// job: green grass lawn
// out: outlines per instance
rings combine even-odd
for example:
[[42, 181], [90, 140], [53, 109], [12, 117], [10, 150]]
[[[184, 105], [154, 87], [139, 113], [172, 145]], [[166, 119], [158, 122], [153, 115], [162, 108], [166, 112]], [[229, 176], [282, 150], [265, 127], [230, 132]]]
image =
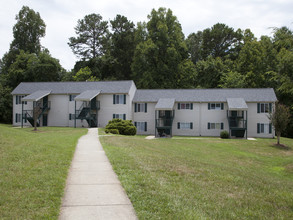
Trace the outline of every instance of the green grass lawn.
[[88, 131], [85, 129], [41, 127], [38, 132], [32, 132], [33, 128], [14, 128], [10, 126], [0, 124], [0, 215], [0, 219], [57, 219], [59, 214], [60, 207], [68, 171], [73, 155], [78, 138]]
[[110, 161], [122, 184], [133, 204], [139, 219], [293, 219], [293, 140], [282, 138], [281, 143], [285, 144], [291, 148], [287, 150], [272, 147], [277, 139], [259, 139], [255, 141], [230, 139], [224, 140], [215, 138], [195, 139], [166, 139], [145, 140], [143, 136], [126, 137], [122, 136], [104, 136], [100, 139]]

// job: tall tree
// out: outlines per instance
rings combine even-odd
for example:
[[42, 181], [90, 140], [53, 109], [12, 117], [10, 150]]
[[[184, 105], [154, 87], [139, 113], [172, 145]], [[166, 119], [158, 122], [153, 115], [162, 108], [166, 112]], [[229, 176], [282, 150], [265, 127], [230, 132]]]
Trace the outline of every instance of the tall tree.
[[223, 59], [225, 58], [232, 59], [232, 60], [236, 59], [241, 48], [242, 47], [243, 35], [242, 31], [239, 29], [234, 32], [234, 29], [226, 25], [221, 23], [217, 23], [210, 28], [205, 29], [202, 31], [198, 31], [195, 35], [195, 33], [190, 34], [187, 39], [187, 43], [189, 52], [192, 60], [195, 64], [199, 60], [203, 60], [207, 59], [207, 57], [211, 56], [214, 58], [219, 57]]
[[46, 26], [44, 22], [41, 18], [39, 13], [33, 10], [26, 6], [23, 6], [16, 17], [17, 22], [14, 26], [13, 29], [13, 35], [14, 39], [11, 44], [10, 48], [13, 50], [22, 50], [29, 53], [37, 53], [41, 51], [41, 47], [40, 38], [45, 36], [45, 32]]
[[63, 70], [57, 59], [51, 57], [48, 51], [43, 51], [37, 54], [31, 53], [27, 53], [21, 50], [20, 53], [17, 57], [14, 63], [9, 67], [8, 72], [6, 78], [7, 82], [5, 83], [12, 88], [16, 87], [20, 82], [27, 82], [48, 81], [59, 81], [61, 77], [61, 74]]
[[274, 127], [277, 137], [277, 144], [280, 145], [280, 141], [281, 133], [286, 130], [287, 126], [289, 122], [290, 114], [289, 108], [277, 102], [275, 105], [275, 108], [273, 112], [271, 114], [270, 112], [269, 119], [270, 119], [272, 124]]
[[98, 57], [102, 56], [105, 52], [107, 48], [108, 40], [108, 22], [102, 20], [102, 16], [98, 14], [88, 14], [83, 19], [79, 19], [76, 28], [75, 26], [75, 31], [78, 37], [70, 37], [68, 45], [70, 46], [74, 54], [83, 59], [89, 59]]
[[147, 32], [146, 35], [143, 28], [139, 27], [138, 32], [139, 37], [135, 38], [143, 40], [136, 47], [132, 67], [133, 77], [136, 82], [138, 87], [143, 88], [174, 88], [178, 87], [178, 82], [177, 78], [179, 77], [179, 69], [186, 67], [190, 69], [190, 65], [179, 65], [188, 58], [187, 48], [184, 39], [184, 35], [182, 32], [181, 25], [170, 9], [166, 10], [165, 8], [160, 8], [156, 11], [154, 8], [148, 17], [149, 21], [147, 23]]
[[1, 72], [6, 74], [9, 67], [15, 60], [17, 55], [19, 54], [20, 50], [22, 50], [28, 53], [34, 53], [36, 54], [40, 52], [42, 48], [40, 40], [45, 34], [46, 26], [39, 13], [30, 8], [24, 5], [16, 16], [16, 23], [13, 28], [13, 36], [14, 38], [10, 46], [9, 52], [5, 53], [2, 59]]
[[113, 76], [118, 79], [130, 79], [131, 71], [131, 65], [134, 53], [135, 45], [134, 37], [135, 35], [135, 28], [133, 22], [129, 21], [125, 16], [117, 15], [114, 19], [110, 21], [112, 29], [111, 40], [110, 54], [112, 61], [113, 59], [112, 66]]

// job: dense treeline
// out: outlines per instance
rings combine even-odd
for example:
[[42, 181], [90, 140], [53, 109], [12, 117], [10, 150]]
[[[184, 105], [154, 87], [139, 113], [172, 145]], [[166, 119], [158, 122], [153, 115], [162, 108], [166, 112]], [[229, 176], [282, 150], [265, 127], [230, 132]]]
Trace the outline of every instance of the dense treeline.
[[[69, 40], [68, 45], [79, 59], [71, 71], [65, 71], [61, 66], [58, 60], [51, 56], [48, 49], [41, 47], [40, 38], [45, 36], [45, 22], [41, 19], [40, 15], [29, 8], [24, 6], [16, 17], [17, 22], [13, 28], [14, 39], [11, 44], [9, 50], [2, 58], [0, 64], [0, 93], [1, 97], [0, 106], [0, 122], [7, 122], [11, 121], [11, 96], [7, 94], [22, 81], [48, 81], [125, 80], [130, 79], [134, 80], [138, 88], [257, 88], [270, 87], [274, 88], [280, 102], [290, 107], [293, 116], [293, 32], [286, 27], [274, 28], [272, 37], [262, 36], [258, 40], [249, 29], [243, 30], [236, 30], [224, 24], [218, 23], [209, 28], [192, 33], [185, 38], [181, 25], [170, 9], [161, 8], [152, 10], [148, 17], [148, 21], [135, 24], [124, 16], [118, 15], [109, 22], [104, 20], [100, 14], [90, 14], [79, 20], [75, 28], [76, 36], [72, 36]], [[293, 137], [293, 118], [285, 135]]]

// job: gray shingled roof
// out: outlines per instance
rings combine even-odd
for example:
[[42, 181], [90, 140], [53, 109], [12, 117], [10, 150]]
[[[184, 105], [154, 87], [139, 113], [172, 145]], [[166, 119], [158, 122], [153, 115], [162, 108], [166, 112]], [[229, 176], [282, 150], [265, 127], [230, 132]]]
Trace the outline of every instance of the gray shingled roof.
[[228, 109], [231, 110], [247, 110], [248, 108], [247, 104], [246, 103], [243, 98], [227, 98]]
[[157, 103], [155, 107], [156, 110], [172, 110], [174, 108], [175, 100], [174, 98], [160, 98]]
[[134, 81], [101, 81], [99, 82], [22, 82], [12, 91], [11, 95], [18, 94], [31, 94], [39, 90], [50, 90], [52, 94], [79, 94], [87, 90], [101, 90], [101, 93], [129, 93], [130, 88]]
[[74, 98], [75, 101], [90, 101], [99, 94], [100, 94], [101, 91], [99, 90], [89, 90], [82, 92], [82, 93]]
[[22, 101], [37, 101], [46, 96], [50, 94], [52, 92], [50, 91], [39, 90], [29, 95], [24, 97], [23, 99], [22, 97]]
[[133, 100], [135, 102], [157, 102], [161, 98], [175, 98], [176, 102], [226, 102], [228, 98], [243, 98], [247, 102], [273, 102], [277, 101], [277, 99], [274, 90], [271, 88], [261, 88], [259, 89], [187, 89], [155, 90], [137, 90]]

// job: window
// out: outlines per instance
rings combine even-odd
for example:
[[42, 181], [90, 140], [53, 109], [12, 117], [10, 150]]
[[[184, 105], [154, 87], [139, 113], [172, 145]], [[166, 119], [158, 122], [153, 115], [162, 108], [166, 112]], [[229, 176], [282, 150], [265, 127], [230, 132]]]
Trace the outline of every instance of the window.
[[192, 110], [193, 108], [193, 103], [178, 103], [178, 110], [183, 109], [188, 109]]
[[193, 123], [191, 122], [178, 122], [177, 124], [177, 128], [180, 129], [184, 130], [193, 129]]
[[271, 123], [257, 123], [257, 133], [270, 134], [272, 133], [272, 127]]
[[272, 111], [272, 103], [258, 103], [257, 106], [257, 113], [268, 113]]
[[210, 123], [209, 121], [208, 125], [208, 129], [218, 129], [219, 131], [219, 129], [223, 130], [224, 128], [224, 123]]
[[71, 114], [70, 112], [69, 116], [69, 120], [74, 120], [75, 118], [75, 114]]
[[113, 98], [113, 104], [126, 104], [126, 95], [124, 94], [115, 95], [114, 93]]
[[223, 110], [224, 108], [224, 103], [208, 103], [208, 110]]
[[21, 114], [16, 113], [15, 116], [15, 121], [16, 123], [21, 122]]
[[[21, 104], [22, 104], [22, 98], [26, 96], [23, 95], [16, 95], [16, 105]], [[27, 101], [24, 101], [25, 106], [27, 103]]]
[[113, 114], [113, 119], [119, 119], [126, 120], [126, 114]]
[[74, 98], [78, 95], [71, 95], [73, 94], [69, 95], [69, 101], [74, 101]]
[[147, 103], [135, 103], [134, 109], [135, 107], [135, 112], [147, 112]]
[[147, 122], [134, 122], [134, 124], [136, 127], [138, 132], [146, 132], [147, 130]]

